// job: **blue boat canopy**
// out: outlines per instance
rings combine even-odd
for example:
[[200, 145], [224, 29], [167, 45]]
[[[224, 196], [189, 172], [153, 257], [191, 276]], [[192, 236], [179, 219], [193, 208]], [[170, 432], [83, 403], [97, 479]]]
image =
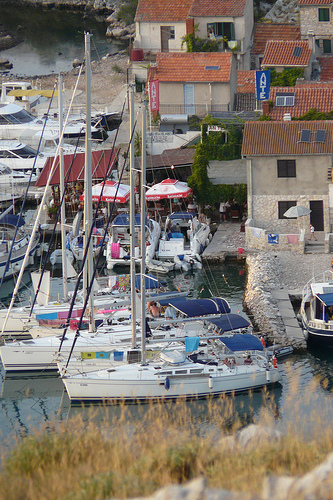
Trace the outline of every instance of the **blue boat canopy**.
[[223, 332], [240, 329], [250, 327], [250, 322], [245, 318], [238, 314], [228, 313], [219, 318], [209, 321], [217, 326]]
[[[112, 223], [112, 225], [129, 226], [130, 224], [130, 216], [129, 212], [124, 214], [118, 214], [115, 218]], [[141, 214], [135, 214], [135, 226], [140, 226], [141, 224]], [[148, 217], [146, 217], [145, 222], [146, 226], [148, 222]]]
[[263, 347], [261, 343], [260, 339], [250, 334], [236, 334], [231, 337], [219, 337], [220, 340], [225, 344], [227, 348], [234, 352], [239, 351], [258, 350], [263, 351]]
[[326, 306], [330, 306], [333, 305], [333, 293], [327, 293], [325, 294], [317, 294], [317, 296], [321, 302], [322, 301]]
[[3, 224], [7, 224], [20, 227], [24, 225], [25, 224], [25, 220], [21, 217], [19, 215], [11, 214], [7, 214], [0, 216], [0, 223]]
[[181, 212], [175, 212], [169, 215], [168, 218], [173, 220], [174, 219], [192, 220], [195, 216], [193, 213], [184, 211], [179, 211]]
[[230, 307], [228, 303], [225, 299], [219, 298], [211, 298], [209, 299], [194, 299], [179, 301], [174, 301], [172, 300], [168, 303], [173, 307], [179, 312], [189, 317], [195, 317], [216, 314], [222, 314], [230, 312]]
[[[154, 289], [161, 288], [162, 284], [162, 282], [157, 279], [154, 275], [148, 275], [150, 276], [145, 276], [145, 288], [148, 289]], [[141, 288], [141, 276], [136, 274], [135, 279], [135, 285], [136, 289], [140, 290]]]

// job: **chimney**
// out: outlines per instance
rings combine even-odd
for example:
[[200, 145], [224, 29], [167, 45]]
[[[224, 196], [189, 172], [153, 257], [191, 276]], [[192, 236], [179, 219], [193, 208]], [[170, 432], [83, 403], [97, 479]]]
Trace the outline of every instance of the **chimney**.
[[269, 114], [269, 102], [267, 101], [263, 101], [262, 104], [263, 115]]
[[189, 34], [194, 33], [194, 19], [192, 18], [187, 18], [186, 21], [186, 34]]
[[313, 30], [308, 30], [308, 32], [307, 34], [309, 47], [314, 55], [315, 53], [315, 34]]

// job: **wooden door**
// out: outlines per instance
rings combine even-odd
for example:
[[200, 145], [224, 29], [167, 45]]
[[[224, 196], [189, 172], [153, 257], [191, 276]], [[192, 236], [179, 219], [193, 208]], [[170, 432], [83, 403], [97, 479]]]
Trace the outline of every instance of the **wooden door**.
[[310, 207], [311, 211], [310, 216], [310, 222], [314, 227], [316, 231], [323, 231], [324, 229], [323, 205], [323, 200], [317, 200], [315, 201], [310, 201]]

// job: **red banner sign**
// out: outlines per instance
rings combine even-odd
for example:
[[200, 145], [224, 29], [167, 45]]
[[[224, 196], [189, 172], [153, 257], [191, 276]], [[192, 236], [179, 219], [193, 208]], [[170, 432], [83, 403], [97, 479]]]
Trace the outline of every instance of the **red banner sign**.
[[150, 107], [152, 113], [158, 113], [159, 111], [159, 82], [158, 80], [154, 80], [150, 82], [149, 87]]

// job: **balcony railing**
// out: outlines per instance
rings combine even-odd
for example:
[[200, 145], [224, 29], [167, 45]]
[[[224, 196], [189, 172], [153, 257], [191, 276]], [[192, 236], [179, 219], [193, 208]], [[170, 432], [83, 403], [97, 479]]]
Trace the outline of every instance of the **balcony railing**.
[[204, 104], [183, 105], [171, 104], [160, 104], [159, 108], [159, 114], [180, 114], [195, 115], [201, 118], [212, 112], [216, 113], [220, 112], [229, 111], [229, 104], [222, 105], [222, 104], [218, 105]]

